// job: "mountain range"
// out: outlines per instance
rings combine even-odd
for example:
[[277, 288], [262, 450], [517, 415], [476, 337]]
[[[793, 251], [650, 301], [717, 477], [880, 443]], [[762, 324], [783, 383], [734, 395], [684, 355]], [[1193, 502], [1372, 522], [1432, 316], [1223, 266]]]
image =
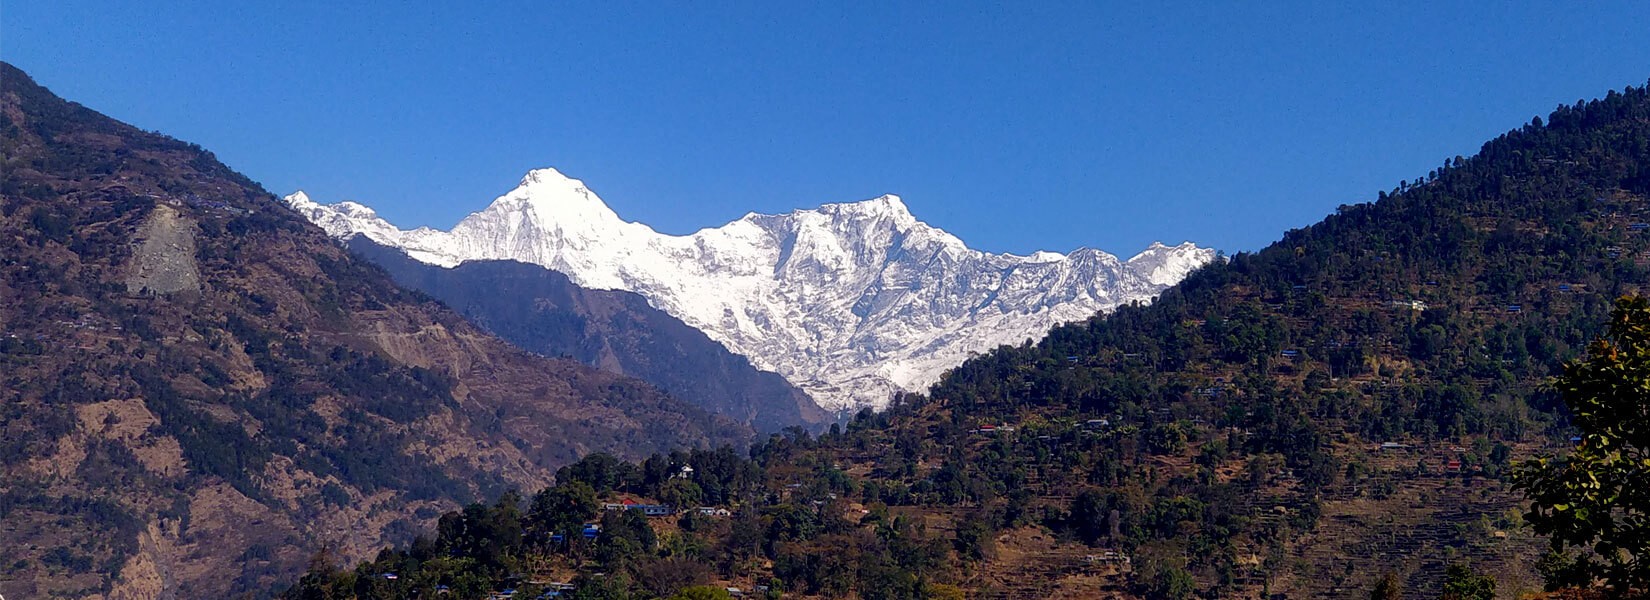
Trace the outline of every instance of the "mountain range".
[[1094, 249], [1080, 249], [1070, 253], [994, 254], [971, 249], [955, 236], [917, 220], [898, 197], [892, 195], [777, 215], [750, 214], [729, 224], [683, 236], [661, 234], [644, 224], [622, 220], [586, 184], [552, 169], [531, 170], [516, 187], [447, 231], [424, 228], [403, 231], [358, 203], [317, 204], [301, 191], [286, 197], [287, 204], [337, 238], [363, 236], [428, 264], [449, 267], [476, 260], [515, 260], [559, 271], [583, 288], [635, 291], [656, 307], [698, 329], [758, 367], [781, 374], [830, 411], [884, 407], [895, 392], [924, 389], [973, 354], [1041, 338], [1050, 327], [1151, 297], [1215, 258], [1216, 252], [1187, 243], [1172, 247], [1155, 244], [1126, 261]]

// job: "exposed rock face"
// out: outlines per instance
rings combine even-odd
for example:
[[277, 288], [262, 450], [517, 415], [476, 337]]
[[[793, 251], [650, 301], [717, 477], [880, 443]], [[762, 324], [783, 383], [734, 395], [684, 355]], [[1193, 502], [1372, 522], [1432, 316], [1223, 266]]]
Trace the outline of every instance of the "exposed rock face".
[[195, 255], [196, 249], [195, 239], [197, 228], [194, 222], [181, 216], [172, 206], [157, 205], [139, 229], [137, 237], [140, 241], [134, 256], [131, 273], [126, 282], [127, 292], [134, 294], [169, 294], [200, 291], [200, 273]]
[[633, 291], [766, 370], [777, 371], [832, 411], [883, 406], [895, 391], [925, 388], [973, 353], [1043, 337], [1053, 325], [1089, 317], [1127, 302], [1147, 300], [1215, 257], [1215, 252], [1188, 243], [1173, 247], [1155, 244], [1127, 261], [1094, 249], [1020, 256], [975, 251], [950, 234], [917, 220], [895, 195], [777, 215], [752, 214], [727, 225], [682, 236], [660, 234], [643, 224], [623, 221], [583, 183], [549, 168], [528, 172], [518, 187], [445, 232], [431, 229], [399, 230], [359, 203], [317, 204], [301, 192], [286, 197], [291, 206], [336, 237], [362, 236], [403, 250], [416, 259], [447, 268], [470, 260], [513, 260], [540, 265], [564, 273], [582, 287]]

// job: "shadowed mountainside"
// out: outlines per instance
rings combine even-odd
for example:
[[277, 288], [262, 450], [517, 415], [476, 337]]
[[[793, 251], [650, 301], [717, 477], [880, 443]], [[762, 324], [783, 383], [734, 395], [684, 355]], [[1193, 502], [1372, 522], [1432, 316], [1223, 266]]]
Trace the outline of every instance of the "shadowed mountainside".
[[816, 430], [832, 420], [829, 414], [776, 373], [761, 371], [694, 328], [650, 306], [644, 298], [631, 292], [585, 289], [574, 284], [565, 275], [542, 267], [513, 261], [471, 261], [449, 269], [412, 260], [401, 251], [356, 235], [347, 242], [350, 251], [383, 267], [400, 284], [438, 298], [474, 322], [519, 347], [548, 356], [568, 356], [598, 368], [641, 379], [706, 410], [738, 420], [767, 433], [798, 425]]

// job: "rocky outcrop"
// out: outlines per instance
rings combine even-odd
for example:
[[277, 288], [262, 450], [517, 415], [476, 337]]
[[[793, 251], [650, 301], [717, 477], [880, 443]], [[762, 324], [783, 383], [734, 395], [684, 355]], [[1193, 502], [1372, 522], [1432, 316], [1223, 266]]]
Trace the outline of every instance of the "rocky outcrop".
[[201, 277], [196, 258], [196, 226], [194, 222], [181, 216], [178, 210], [166, 204], [156, 205], [137, 232], [138, 246], [134, 252], [130, 273], [125, 282], [129, 294], [174, 294], [184, 292], [199, 293], [201, 284]]

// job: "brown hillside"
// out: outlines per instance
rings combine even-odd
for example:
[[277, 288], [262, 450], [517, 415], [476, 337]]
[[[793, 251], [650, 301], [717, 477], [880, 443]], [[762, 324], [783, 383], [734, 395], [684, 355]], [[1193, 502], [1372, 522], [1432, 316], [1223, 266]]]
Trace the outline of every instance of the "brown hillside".
[[0, 437], [0, 593], [11, 597], [200, 598], [266, 591], [290, 579], [322, 546], [353, 559], [426, 528], [440, 511], [514, 487], [533, 489], [548, 483], [555, 468], [594, 449], [634, 457], [669, 448], [744, 442], [750, 430], [682, 403], [638, 381], [518, 350], [478, 330], [432, 299], [396, 288], [381, 270], [356, 260], [265, 191], [195, 146], [126, 125], [55, 96], [10, 65], [0, 67]]

